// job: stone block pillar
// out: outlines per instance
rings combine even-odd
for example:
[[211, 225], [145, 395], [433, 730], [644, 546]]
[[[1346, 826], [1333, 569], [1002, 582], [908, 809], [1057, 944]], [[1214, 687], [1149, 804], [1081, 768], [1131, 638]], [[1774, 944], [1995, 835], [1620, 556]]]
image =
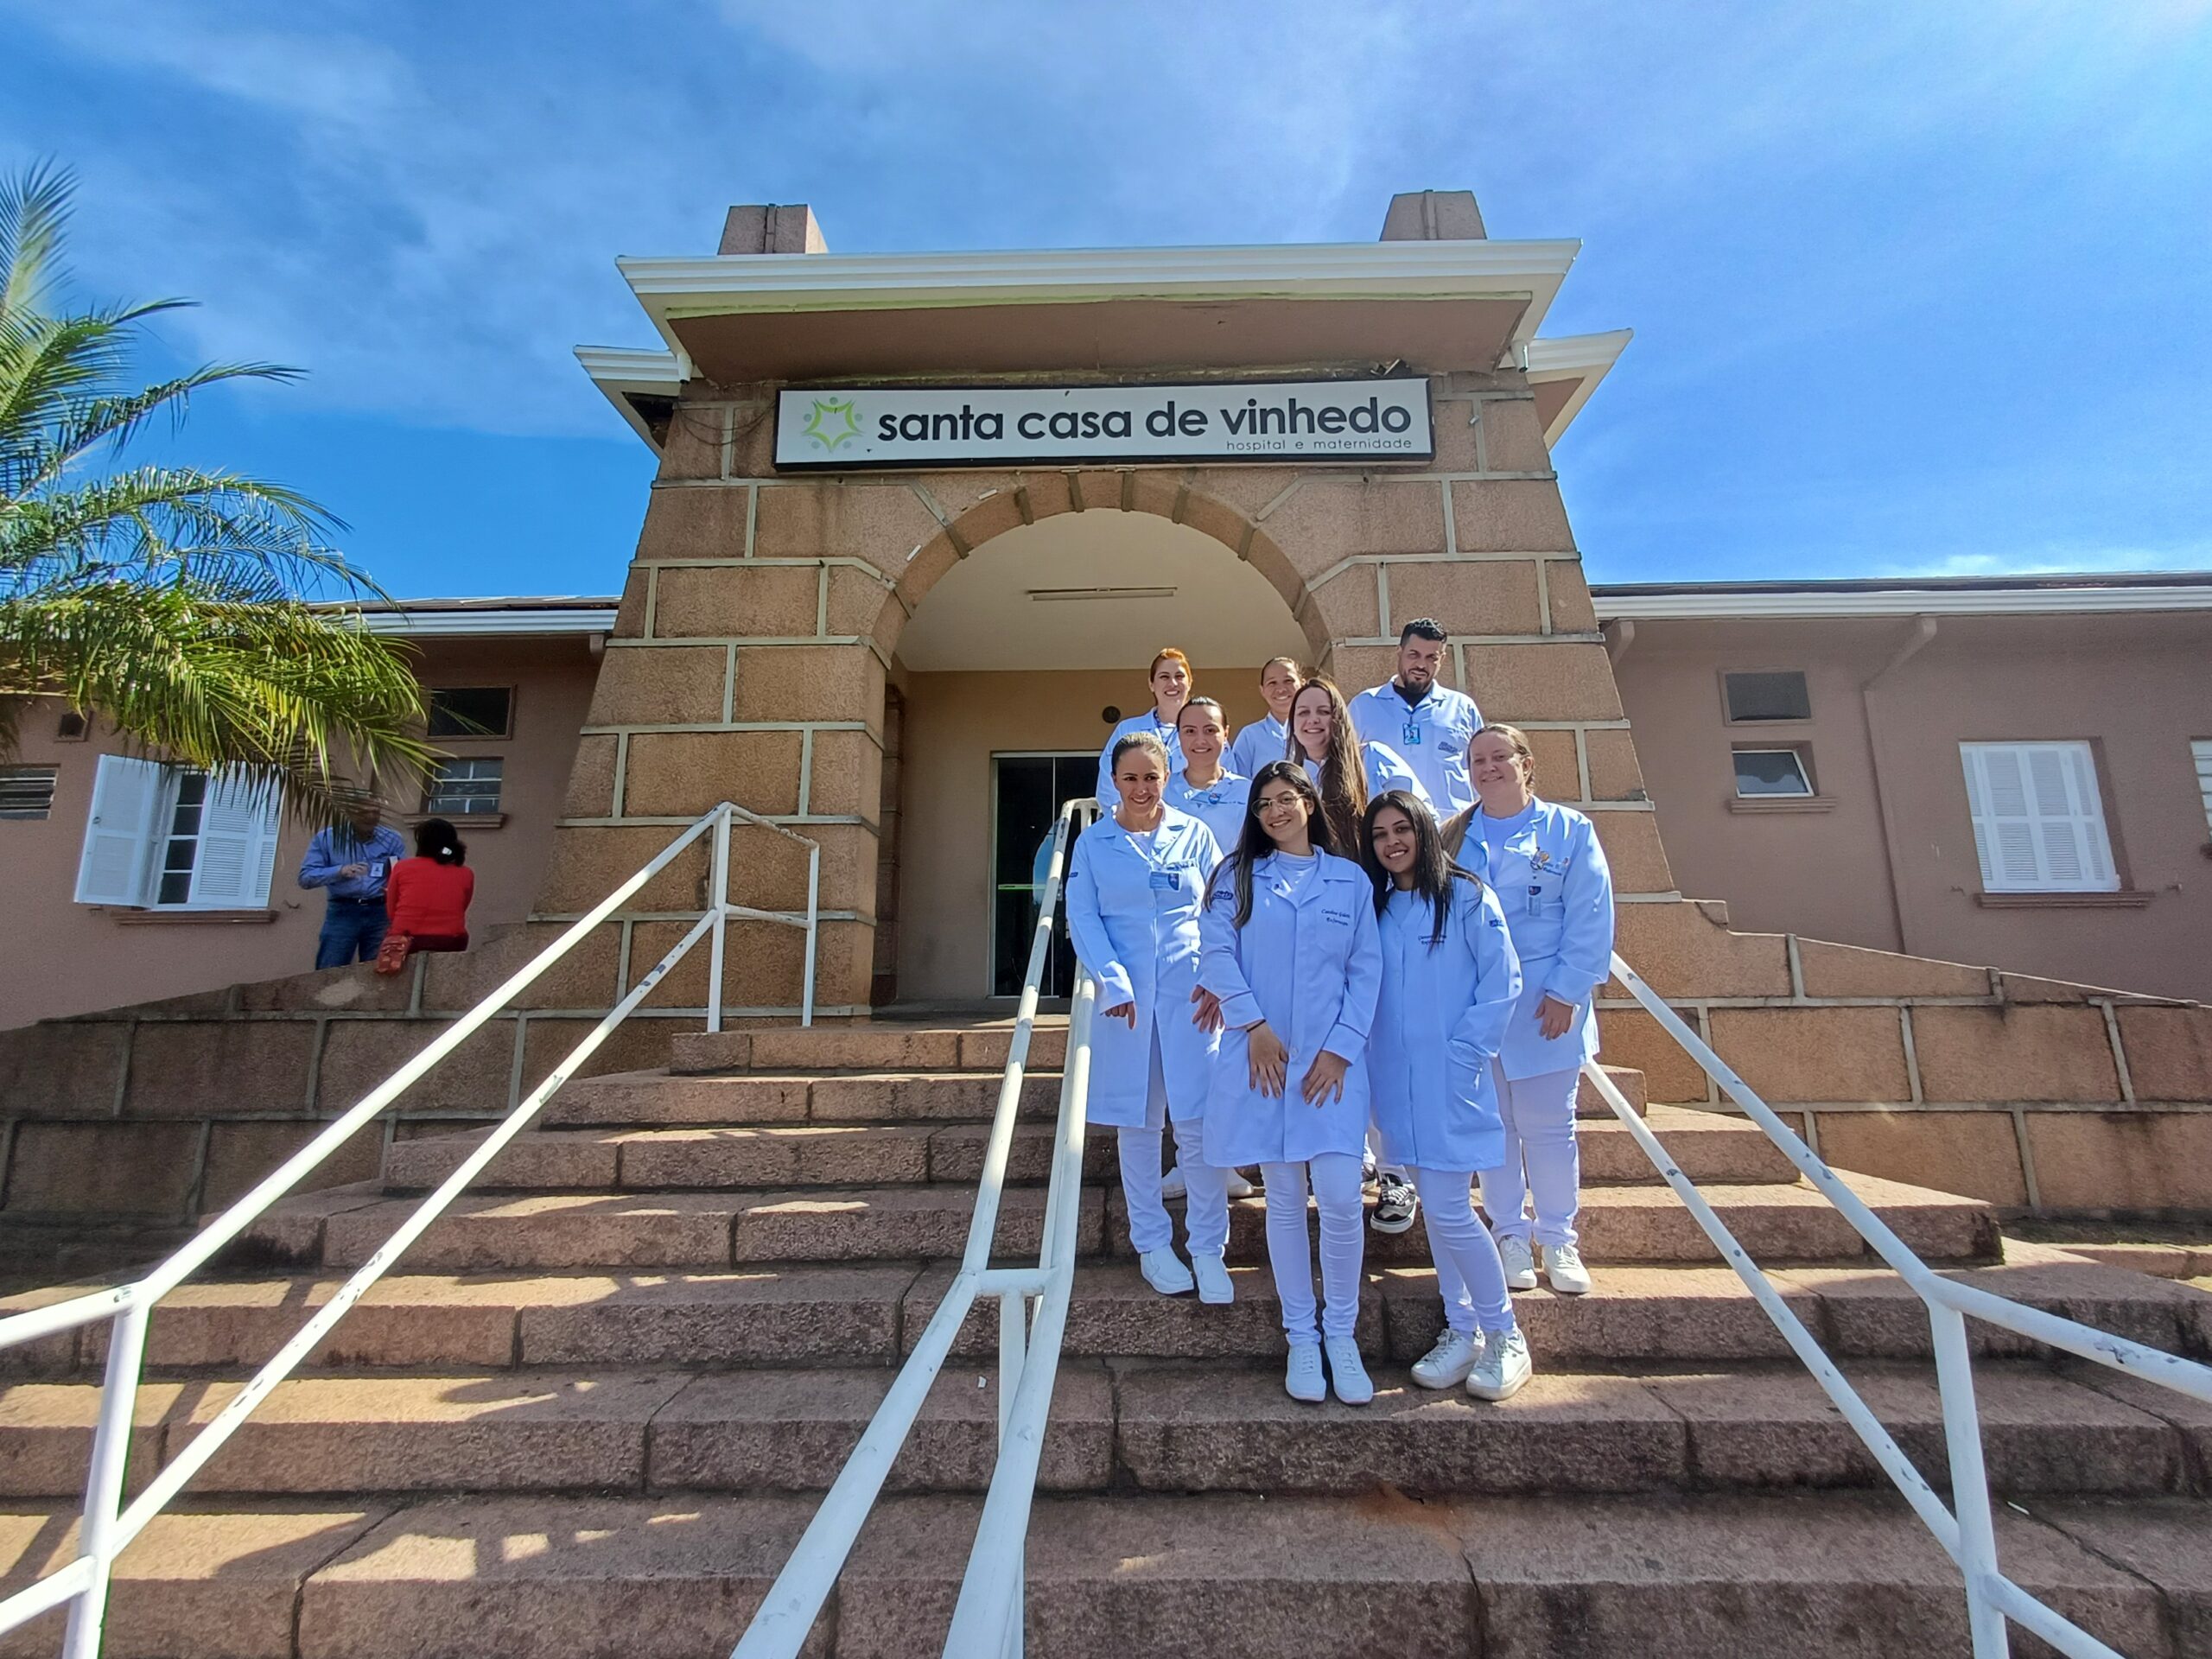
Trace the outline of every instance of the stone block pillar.
[[[701, 814], [723, 799], [772, 818], [820, 845], [822, 921], [817, 999], [825, 1014], [868, 1007], [883, 761], [882, 725], [887, 652], [874, 634], [906, 556], [941, 526], [909, 487], [766, 481], [772, 398], [698, 385], [677, 408], [583, 734], [568, 805], [537, 909], [543, 920], [580, 914]], [[732, 925], [723, 997], [729, 1009], [788, 1009], [798, 1005], [804, 940], [796, 929], [747, 921]], [[623, 912], [628, 980], [649, 969], [704, 906], [709, 861], [703, 843], [691, 849]], [[805, 850], [765, 828], [741, 824], [732, 840], [731, 901], [766, 911], [803, 912], [807, 896]], [[705, 952], [699, 950], [655, 996], [667, 1007], [702, 1007], [705, 999]]]

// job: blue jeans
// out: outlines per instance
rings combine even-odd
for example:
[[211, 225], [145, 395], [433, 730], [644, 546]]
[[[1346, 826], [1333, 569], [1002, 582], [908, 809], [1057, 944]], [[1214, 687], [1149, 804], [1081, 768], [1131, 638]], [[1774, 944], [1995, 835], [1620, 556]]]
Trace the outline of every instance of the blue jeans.
[[334, 901], [329, 902], [319, 936], [315, 967], [319, 969], [346, 965], [355, 961], [373, 962], [389, 928], [389, 914], [381, 900], [368, 905]]

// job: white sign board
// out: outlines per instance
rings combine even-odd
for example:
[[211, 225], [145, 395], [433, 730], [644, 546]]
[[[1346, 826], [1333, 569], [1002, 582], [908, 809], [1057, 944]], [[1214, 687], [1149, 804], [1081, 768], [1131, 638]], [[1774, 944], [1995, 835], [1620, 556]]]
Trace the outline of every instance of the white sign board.
[[775, 460], [779, 471], [1125, 462], [1422, 460], [1433, 454], [1427, 380], [1420, 376], [1377, 379], [1171, 385], [921, 389], [850, 387], [785, 391], [780, 394]]

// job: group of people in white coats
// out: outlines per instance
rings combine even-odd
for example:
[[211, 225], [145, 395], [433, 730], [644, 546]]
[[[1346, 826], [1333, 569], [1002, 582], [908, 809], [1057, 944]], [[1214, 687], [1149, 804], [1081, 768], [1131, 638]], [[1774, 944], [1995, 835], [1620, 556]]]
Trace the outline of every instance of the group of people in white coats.
[[[1065, 885], [1065, 912], [1077, 952], [1098, 981], [1089, 1120], [1116, 1130], [1131, 1247], [1154, 1289], [1222, 1305], [1236, 1294], [1225, 1262], [1230, 1199], [1250, 1192], [1239, 1170], [1257, 1166], [1265, 1193], [1267, 1246], [1289, 1351], [1285, 1388], [1295, 1399], [1365, 1403], [1374, 1393], [1353, 1337], [1363, 1276], [1364, 1186], [1370, 1162], [1379, 1164], [1374, 1227], [1402, 1232], [1424, 1211], [1446, 1329], [1411, 1373], [1415, 1383], [1501, 1401], [1526, 1384], [1531, 1363], [1509, 1295], [1545, 1279], [1560, 1294], [1590, 1290], [1575, 1232], [1580, 1182], [1574, 1132], [1578, 1073], [1598, 1048], [1592, 1000], [1608, 976], [1613, 928], [1611, 875], [1588, 818], [1535, 796], [1535, 757], [1518, 729], [1483, 723], [1472, 700], [1435, 683], [1448, 637], [1426, 618], [1406, 626], [1393, 681], [1348, 700], [1326, 679], [1281, 658], [1262, 670], [1268, 715], [1225, 744], [1220, 704], [1195, 692], [1188, 658], [1170, 649], [1153, 662], [1154, 709], [1118, 726], [1101, 761], [1101, 817], [1077, 840]], [[1314, 1292], [1308, 1202], [1319, 1212], [1320, 1289]], [[1165, 1200], [1185, 1197], [1185, 1261]], [[1162, 1173], [1162, 1139], [1172, 1126], [1177, 1167]], [[1478, 1181], [1488, 1227], [1471, 1202]]]

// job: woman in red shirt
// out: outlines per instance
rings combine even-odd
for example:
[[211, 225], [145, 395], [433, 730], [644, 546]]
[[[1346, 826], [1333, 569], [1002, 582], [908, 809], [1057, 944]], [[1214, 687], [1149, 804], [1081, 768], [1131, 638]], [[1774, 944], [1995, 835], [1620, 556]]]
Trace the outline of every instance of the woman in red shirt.
[[416, 856], [396, 862], [386, 882], [386, 901], [391, 934], [407, 936], [410, 951], [459, 951], [467, 948], [467, 911], [474, 893], [474, 874], [465, 865], [466, 849], [449, 821], [430, 817], [416, 827]]

